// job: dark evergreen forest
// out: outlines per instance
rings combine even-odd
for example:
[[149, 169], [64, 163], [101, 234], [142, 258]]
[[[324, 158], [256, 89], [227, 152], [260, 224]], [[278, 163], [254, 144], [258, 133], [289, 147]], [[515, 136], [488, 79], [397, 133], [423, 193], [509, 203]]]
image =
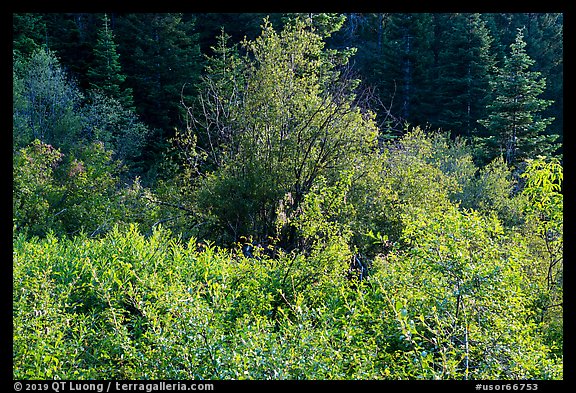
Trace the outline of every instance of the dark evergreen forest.
[[563, 379], [563, 13], [129, 13], [13, 13], [13, 371], [15, 379], [550, 379]]

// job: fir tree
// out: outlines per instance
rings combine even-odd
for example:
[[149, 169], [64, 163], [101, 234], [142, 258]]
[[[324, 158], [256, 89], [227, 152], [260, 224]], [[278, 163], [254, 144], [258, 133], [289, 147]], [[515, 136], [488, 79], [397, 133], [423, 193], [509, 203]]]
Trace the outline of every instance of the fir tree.
[[547, 134], [559, 134], [559, 143], [561, 143], [563, 134], [563, 15], [552, 13], [531, 13], [527, 15], [525, 36], [525, 40], [527, 44], [526, 48], [527, 52], [535, 62], [534, 67], [534, 71], [538, 71], [546, 76], [546, 89], [543, 93], [541, 98], [555, 101], [541, 115], [554, 117], [554, 120], [547, 129]]
[[13, 14], [13, 50], [16, 56], [30, 56], [35, 50], [39, 48], [44, 41], [44, 37], [46, 28], [45, 23], [39, 14], [26, 13], [24, 14]]
[[128, 14], [117, 18], [118, 33], [121, 40], [119, 50], [125, 63], [125, 70], [128, 75], [127, 82], [134, 90], [135, 104], [143, 120], [159, 133], [157, 140], [164, 141], [169, 137], [175, 128], [182, 128], [184, 116], [182, 102], [190, 103], [195, 92], [194, 89], [199, 77], [202, 62], [198, 42], [198, 35], [195, 31], [195, 16], [191, 15], [171, 14]]
[[292, 23], [300, 17], [306, 18], [309, 20], [311, 27], [316, 33], [325, 38], [330, 37], [335, 32], [339, 31], [346, 20], [346, 16], [342, 14], [332, 13], [289, 13], [281, 19], [286, 23]]
[[381, 85], [381, 98], [384, 103], [390, 103], [392, 113], [412, 123], [426, 123], [435, 111], [432, 107], [434, 101], [430, 86], [430, 73], [434, 60], [432, 49], [432, 14], [394, 14], [390, 16], [384, 32], [385, 42], [383, 46], [383, 55], [381, 75], [385, 78]]
[[483, 149], [489, 155], [489, 159], [501, 154], [507, 163], [513, 164], [526, 157], [532, 157], [538, 154], [551, 154], [559, 147], [553, 143], [558, 135], [545, 135], [546, 127], [552, 122], [553, 118], [541, 118], [540, 113], [550, 105], [551, 101], [538, 98], [544, 91], [546, 86], [546, 80], [539, 72], [529, 70], [535, 62], [526, 54], [523, 29], [518, 29], [515, 41], [510, 47], [510, 54], [505, 58], [503, 67], [497, 69], [495, 77], [491, 84], [493, 99], [487, 107], [488, 117], [478, 121], [485, 129], [485, 135], [479, 135], [478, 139]]
[[437, 84], [435, 91], [437, 98], [436, 103], [439, 109], [435, 124], [456, 134], [469, 136], [477, 126], [477, 120], [483, 118], [486, 104], [487, 93], [489, 89], [490, 72], [494, 65], [494, 58], [490, 51], [491, 37], [479, 14], [454, 14], [446, 16], [447, 24], [452, 27], [441, 31], [437, 67], [438, 76], [435, 80]]
[[92, 66], [92, 62], [94, 47], [99, 29], [101, 25], [101, 21], [98, 14], [86, 13], [49, 13], [41, 15], [46, 26], [46, 30], [44, 40], [46, 46], [57, 54], [60, 62], [73, 79], [77, 81], [79, 87], [84, 90], [90, 88], [88, 73], [88, 69]]
[[541, 72], [546, 78], [546, 89], [541, 98], [555, 101], [543, 111], [542, 115], [556, 118], [547, 128], [547, 134], [559, 134], [561, 142], [563, 132], [562, 128], [563, 122], [563, 14], [557, 13], [515, 13], [513, 14], [484, 14], [483, 18], [486, 22], [494, 39], [493, 48], [497, 61], [502, 61], [509, 47], [515, 40], [517, 29], [525, 27], [524, 34], [524, 40], [526, 44], [526, 53], [534, 60], [533, 71]]
[[110, 26], [107, 14], [104, 14], [102, 27], [98, 32], [97, 41], [93, 51], [94, 55], [93, 65], [89, 68], [88, 73], [91, 88], [99, 91], [112, 98], [118, 99], [124, 107], [129, 108], [133, 106], [132, 89], [123, 87], [126, 77], [123, 73], [117, 50], [117, 45], [114, 40], [114, 36]]

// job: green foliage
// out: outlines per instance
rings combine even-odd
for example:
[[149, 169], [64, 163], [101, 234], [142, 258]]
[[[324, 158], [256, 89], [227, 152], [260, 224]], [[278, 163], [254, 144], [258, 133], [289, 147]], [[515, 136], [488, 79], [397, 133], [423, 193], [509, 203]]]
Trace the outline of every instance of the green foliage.
[[53, 181], [54, 170], [61, 162], [62, 154], [50, 145], [44, 144], [37, 140], [29, 146], [22, 149], [13, 155], [13, 223], [18, 228], [25, 229], [34, 234], [45, 233], [53, 224], [54, 218], [50, 212], [50, 206], [56, 202], [64, 189]]
[[299, 211], [287, 214], [283, 209], [283, 204], [280, 205], [277, 223], [279, 233], [294, 230], [299, 243], [297, 248], [308, 258], [297, 258], [302, 262], [295, 266], [296, 269], [293, 274], [299, 277], [298, 281], [304, 285], [308, 285], [314, 281], [318, 286], [328, 278], [336, 279], [343, 277], [352, 259], [353, 250], [350, 243], [352, 231], [349, 226], [352, 221], [351, 218], [354, 214], [354, 207], [347, 201], [352, 179], [352, 173], [344, 173], [340, 179], [332, 186], [328, 185], [326, 179], [320, 177], [305, 197]]
[[200, 211], [212, 214], [218, 224], [219, 232], [226, 232], [233, 242], [241, 235], [256, 235], [265, 237], [273, 234], [276, 208], [284, 195], [292, 194], [292, 209], [296, 210], [306, 194], [320, 175], [333, 182], [339, 172], [353, 168], [376, 147], [376, 132], [371, 113], [365, 113], [354, 102], [356, 82], [349, 80], [339, 71], [334, 54], [326, 55], [321, 36], [307, 29], [305, 21], [298, 20], [278, 34], [267, 20], [262, 27], [262, 34], [254, 40], [242, 43], [249, 54], [241, 58], [226, 55], [232, 52], [226, 48], [226, 36], [222, 36], [216, 54], [222, 59], [209, 61], [209, 71], [214, 72], [205, 79], [205, 94], [201, 96], [202, 118], [195, 120], [198, 146], [206, 152], [206, 159], [215, 170], [201, 180], [196, 199]]
[[538, 328], [532, 317], [529, 307], [531, 296], [530, 287], [524, 285], [528, 280], [521, 271], [533, 261], [524, 254], [524, 249], [505, 235], [503, 228], [496, 218], [485, 218], [473, 211], [461, 212], [452, 207], [438, 214], [431, 214], [425, 208], [407, 224], [403, 235], [410, 248], [381, 260], [376, 277], [394, 308], [401, 340], [409, 347], [403, 354], [414, 366], [414, 377], [426, 379], [495, 379], [553, 378], [561, 376], [561, 371], [537, 334]]
[[123, 169], [120, 162], [112, 160], [112, 152], [106, 149], [102, 143], [95, 142], [86, 146], [80, 146], [64, 156], [60, 150], [36, 140], [32, 144], [17, 151], [13, 157], [13, 218], [15, 227], [32, 235], [43, 236], [50, 232], [60, 235], [73, 235], [83, 231], [94, 236], [107, 231], [115, 224], [123, 223], [127, 219], [131, 222], [147, 222], [154, 217], [151, 212], [147, 212], [148, 217], [144, 219], [138, 214], [149, 209], [139, 198], [147, 192], [136, 182], [133, 187], [119, 188], [119, 176]]
[[434, 78], [431, 73], [434, 62], [433, 39], [433, 15], [429, 13], [391, 13], [383, 25], [382, 59], [380, 66], [377, 85], [381, 88], [381, 100], [385, 106], [394, 116], [399, 117], [414, 124], [425, 124], [429, 121], [428, 116], [433, 114], [432, 105], [434, 89], [429, 81]]
[[507, 163], [514, 164], [524, 158], [532, 158], [536, 154], [554, 153], [558, 146], [553, 144], [558, 136], [545, 135], [544, 131], [553, 119], [549, 118], [541, 118], [540, 113], [550, 105], [552, 101], [537, 98], [545, 91], [546, 79], [541, 77], [539, 72], [528, 70], [535, 63], [526, 53], [523, 29], [518, 29], [515, 42], [510, 45], [510, 55], [505, 59], [503, 67], [498, 69], [495, 78], [492, 82], [493, 101], [487, 106], [488, 114], [486, 119], [478, 120], [486, 129], [486, 135], [481, 137], [481, 146], [491, 159], [498, 155], [502, 155]]
[[[135, 114], [115, 100], [97, 93], [91, 94], [91, 103], [82, 103], [83, 95], [77, 86], [70, 81], [53, 53], [38, 50], [27, 59], [16, 60], [14, 65], [13, 192], [14, 223], [18, 228], [29, 231], [31, 235], [44, 235], [50, 231], [63, 235], [69, 235], [84, 231], [95, 235], [111, 228], [113, 223], [121, 223], [124, 216], [132, 216], [125, 211], [125, 206], [130, 205], [134, 208], [139, 203], [131, 203], [129, 199], [137, 197], [130, 188], [120, 188], [120, 177], [126, 170], [118, 159], [122, 159], [129, 167], [131, 174], [135, 173], [148, 130]], [[141, 203], [134, 216], [146, 209]], [[146, 221], [139, 217], [138, 222]]]
[[[390, 218], [378, 225], [377, 230], [384, 229], [384, 233], [389, 234], [392, 240], [396, 241], [400, 239], [402, 229], [412, 213], [425, 205], [429, 212], [441, 211], [446, 205], [450, 204], [450, 197], [459, 190], [458, 177], [459, 171], [453, 171], [445, 165], [441, 154], [436, 154], [435, 147], [441, 145], [440, 139], [428, 136], [417, 126], [397, 142], [389, 144], [387, 152], [382, 158], [380, 177], [382, 182], [388, 189], [386, 193], [379, 193], [389, 199], [381, 208], [382, 213]], [[378, 216], [365, 212], [367, 216]]]
[[288, 13], [283, 18], [286, 24], [295, 23], [300, 19], [308, 19], [308, 23], [315, 32], [324, 38], [329, 37], [334, 33], [341, 29], [346, 19], [346, 15], [334, 13], [306, 13], [294, 14]]
[[541, 156], [534, 160], [528, 160], [528, 166], [521, 176], [527, 180], [522, 193], [528, 198], [530, 205], [530, 212], [540, 216], [542, 220], [555, 223], [562, 220], [563, 204], [562, 186], [563, 180], [563, 169], [558, 159], [553, 158], [548, 160]]
[[142, 159], [143, 151], [146, 145], [150, 130], [139, 118], [134, 111], [126, 107], [119, 101], [111, 97], [98, 92], [92, 92], [89, 97], [91, 101], [83, 107], [84, 121], [83, 119], [84, 133], [88, 139], [103, 142], [106, 148], [113, 151], [114, 158], [121, 160], [134, 172], [142, 171], [143, 164]]
[[520, 224], [523, 219], [523, 205], [524, 199], [520, 196], [513, 195], [514, 188], [516, 187], [510, 168], [502, 158], [497, 158], [479, 170], [466, 186], [462, 193], [461, 201], [464, 208], [472, 208], [480, 212], [485, 213], [495, 212], [506, 226], [512, 226]]
[[205, 243], [175, 241], [169, 232], [159, 229], [146, 238], [135, 227], [112, 231], [99, 240], [82, 235], [65, 241], [49, 236], [43, 240], [14, 237], [14, 322], [14, 379], [221, 379], [414, 379], [418, 378], [543, 379], [561, 378], [561, 359], [550, 358], [548, 347], [542, 344], [524, 307], [529, 297], [523, 285], [522, 252], [507, 244], [498, 222], [453, 209], [442, 216], [424, 216], [404, 233], [413, 248], [387, 256], [374, 276], [355, 288], [340, 275], [316, 271], [317, 281], [303, 281], [302, 266], [315, 264], [323, 256], [337, 258], [340, 254], [329, 247], [311, 256], [282, 254], [278, 259], [249, 259]]
[[91, 88], [120, 101], [124, 107], [129, 108], [133, 106], [132, 89], [127, 89], [122, 86], [126, 78], [122, 71], [117, 48], [107, 14], [104, 14], [102, 26], [98, 33], [96, 45], [94, 47], [94, 59], [93, 66], [88, 69], [87, 75], [90, 81]]
[[563, 17], [563, 13], [516, 13], [512, 14], [496, 13], [490, 13], [483, 15], [494, 39], [492, 50], [498, 60], [502, 61], [511, 44], [515, 42], [516, 36], [519, 28], [523, 28], [524, 38], [526, 42], [526, 52], [535, 62], [532, 69], [541, 73], [546, 79], [546, 91], [541, 95], [542, 99], [555, 101], [541, 114], [543, 118], [556, 118], [547, 128], [547, 135], [560, 135], [560, 144], [563, 132]]
[[539, 295], [535, 305], [540, 321], [544, 323], [548, 338], [558, 351], [562, 348], [563, 336], [562, 332], [563, 326], [563, 196], [562, 192], [563, 174], [563, 168], [557, 159], [547, 159], [539, 156], [536, 160], [528, 160], [528, 165], [522, 176], [526, 181], [522, 194], [526, 197], [528, 202], [525, 206], [526, 222], [521, 231], [528, 244], [536, 262], [531, 267], [531, 271], [534, 277], [534, 284], [535, 290]]
[[116, 187], [120, 170], [119, 163], [111, 160], [112, 152], [105, 149], [103, 143], [96, 142], [69, 154], [66, 166], [56, 179], [64, 186], [64, 192], [59, 200], [52, 208], [63, 212], [59, 215], [66, 234], [73, 234], [79, 231], [86, 231], [90, 234], [94, 235], [110, 229], [116, 220], [118, 212], [118, 194]]
[[13, 52], [15, 57], [25, 57], [30, 56], [33, 52], [39, 48], [43, 40], [44, 31], [46, 27], [45, 22], [41, 16], [41, 15], [29, 13], [16, 13], [12, 15], [13, 21]]
[[[459, 138], [482, 113], [488, 65], [505, 54], [490, 51], [512, 41], [512, 51], [493, 82], [499, 96], [489, 107], [493, 129], [503, 126], [509, 89], [532, 99], [542, 93], [543, 78], [527, 71], [539, 32], [526, 30], [526, 49], [514, 26], [524, 20], [529, 27], [556, 20], [524, 15], [510, 16], [467, 14], [288, 14], [280, 30], [265, 18], [258, 35], [254, 33], [254, 14], [241, 16], [250, 34], [237, 46], [223, 28], [205, 62], [205, 75], [196, 80], [200, 66], [195, 14], [113, 14], [110, 20], [88, 15], [15, 15], [13, 93], [13, 373], [17, 379], [563, 379], [563, 169], [560, 159], [538, 156], [521, 163], [522, 153], [532, 156], [545, 149], [539, 115], [548, 102], [525, 101], [527, 112], [516, 118], [518, 137], [503, 156], [477, 167], [478, 138]], [[386, 116], [388, 129], [378, 129], [371, 107], [377, 100], [354, 75], [351, 59], [358, 53], [361, 63], [377, 62], [371, 76], [391, 104], [378, 112]], [[37, 50], [44, 21], [46, 46], [57, 48], [82, 85], [101, 89], [83, 94], [53, 52]], [[134, 88], [134, 103], [145, 124], [119, 93], [125, 69], [127, 84]], [[398, 113], [409, 119], [462, 128], [451, 133], [405, 123]], [[537, 71], [553, 70], [552, 57], [540, 60]], [[372, 42], [356, 52], [354, 36]], [[524, 88], [504, 77], [522, 75]], [[201, 15], [200, 20], [214, 22], [215, 15]], [[170, 139], [173, 148], [159, 151]], [[494, 26], [505, 27], [498, 38]]]
[[27, 59], [15, 60], [14, 66], [13, 117], [13, 145], [15, 149], [26, 146], [35, 139], [54, 146], [66, 154], [82, 144], [96, 141], [103, 142], [107, 149], [113, 149], [115, 158], [122, 160], [134, 170], [141, 164], [142, 152], [150, 131], [132, 110], [113, 97], [104, 94], [105, 90], [88, 93], [88, 102], [84, 102], [84, 94], [70, 79], [53, 53], [38, 50]]
[[453, 26], [449, 29], [442, 29], [439, 34], [438, 41], [439, 52], [435, 70], [438, 76], [436, 80], [437, 88], [436, 92], [437, 106], [442, 109], [429, 120], [434, 124], [446, 130], [452, 131], [457, 135], [471, 136], [478, 125], [476, 121], [484, 117], [487, 95], [492, 68], [495, 64], [494, 56], [490, 50], [492, 38], [480, 14], [456, 13], [458, 14], [441, 14], [436, 16], [439, 24], [448, 24]]
[[54, 53], [38, 49], [28, 58], [20, 60], [15, 59], [13, 71], [13, 81], [14, 85], [13, 94], [13, 147], [24, 147], [35, 139], [67, 150], [81, 138], [81, 130], [82, 118], [79, 111], [81, 104], [82, 94], [62, 69]]
[[97, 32], [102, 25], [101, 20], [101, 14], [93, 13], [45, 13], [41, 15], [46, 27], [43, 33], [42, 42], [45, 47], [58, 54], [61, 63], [72, 76], [73, 74], [80, 87], [86, 90], [90, 86], [88, 81], [87, 74], [89, 67], [90, 69], [93, 53], [93, 47], [96, 42]]
[[128, 13], [117, 18], [114, 31], [118, 45], [118, 53], [122, 62], [122, 68], [126, 75], [126, 86], [132, 88], [137, 112], [146, 123], [154, 132], [154, 144], [150, 144], [150, 150], [158, 155], [158, 148], [167, 143], [167, 139], [173, 136], [174, 128], [182, 128], [184, 116], [181, 102], [190, 103], [202, 66], [202, 60], [199, 48], [194, 15], [184, 15], [180, 13], [148, 13], [140, 14]]

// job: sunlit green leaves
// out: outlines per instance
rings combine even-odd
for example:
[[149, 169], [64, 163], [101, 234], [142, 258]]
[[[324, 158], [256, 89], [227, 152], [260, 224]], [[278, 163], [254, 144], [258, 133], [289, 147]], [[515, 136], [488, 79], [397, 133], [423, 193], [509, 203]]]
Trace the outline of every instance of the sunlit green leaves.
[[408, 249], [389, 253], [377, 266], [376, 272], [361, 283], [354, 283], [337, 274], [322, 275], [318, 270], [320, 258], [336, 258], [340, 252], [328, 245], [336, 240], [324, 237], [325, 245], [308, 256], [282, 255], [277, 259], [249, 259], [192, 239], [185, 244], [174, 240], [169, 232], [158, 228], [149, 238], [141, 235], [136, 227], [113, 231], [99, 240], [80, 236], [63, 241], [52, 237], [27, 240], [24, 235], [14, 237], [14, 378], [63, 378], [192, 379], [207, 378], [246, 379], [501, 378], [561, 378], [560, 361], [550, 358], [550, 349], [542, 341], [530, 310], [525, 275], [526, 251], [509, 242], [497, 220], [452, 209], [439, 216], [419, 216], [422, 224], [407, 230], [404, 236], [413, 238]]
[[[526, 285], [531, 279], [524, 269], [532, 263], [525, 248], [506, 235], [503, 227], [495, 216], [485, 217], [474, 211], [460, 211], [452, 206], [440, 212], [431, 214], [429, 210], [421, 209], [405, 227], [403, 235], [410, 247], [393, 258], [390, 254], [378, 270], [377, 278], [393, 304], [402, 338], [410, 344], [411, 353], [418, 361], [421, 378], [484, 378], [489, 375], [501, 378], [525, 378], [526, 369], [509, 369], [527, 354], [540, 351], [544, 346], [536, 343], [537, 329], [531, 310], [531, 288]], [[541, 367], [548, 368], [554, 361], [538, 354]], [[428, 363], [428, 353], [434, 353], [437, 358], [433, 365]], [[546, 348], [543, 352], [549, 354], [550, 349]]]

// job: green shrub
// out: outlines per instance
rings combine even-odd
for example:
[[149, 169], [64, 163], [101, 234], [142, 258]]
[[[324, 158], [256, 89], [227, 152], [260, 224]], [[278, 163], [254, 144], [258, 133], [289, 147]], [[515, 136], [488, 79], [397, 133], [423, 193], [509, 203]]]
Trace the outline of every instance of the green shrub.
[[329, 273], [304, 282], [300, 267], [320, 265], [322, 258], [336, 258], [340, 254], [327, 244], [309, 255], [282, 254], [277, 258], [245, 258], [238, 252], [224, 250], [192, 239], [185, 243], [175, 240], [169, 232], [159, 228], [146, 238], [136, 228], [114, 229], [99, 240], [82, 235], [60, 240], [51, 235], [41, 239], [14, 235], [13, 322], [13, 365], [14, 379], [300, 379], [529, 378], [560, 379], [562, 358], [553, 359], [526, 307], [530, 300], [520, 266], [525, 262], [523, 250], [508, 244], [497, 222], [453, 210], [441, 218], [424, 216], [403, 235], [413, 247], [408, 251], [390, 253], [373, 275], [361, 282], [347, 280], [342, 274]]
[[120, 187], [120, 175], [123, 170], [121, 163], [112, 159], [112, 151], [105, 149], [103, 143], [95, 142], [84, 146], [80, 145], [65, 155], [52, 146], [36, 140], [32, 144], [18, 150], [13, 157], [13, 222], [17, 229], [27, 231], [30, 236], [45, 236], [49, 231], [59, 236], [70, 236], [83, 231], [92, 236], [103, 234], [115, 225], [130, 222], [139, 222], [150, 226], [157, 218], [156, 214], [157, 208], [149, 205], [150, 191], [142, 187], [137, 179], [130, 187]]
[[50, 229], [59, 229], [57, 223], [57, 212], [50, 208], [57, 203], [63, 192], [63, 187], [54, 181], [54, 170], [61, 165], [63, 155], [56, 149], [50, 145], [44, 144], [36, 139], [31, 145], [16, 152], [13, 156], [13, 221], [16, 228], [27, 231], [32, 235], [39, 235], [44, 234]]
[[530, 277], [526, 275], [526, 268], [534, 262], [522, 243], [507, 235], [496, 217], [486, 218], [473, 211], [461, 212], [452, 206], [439, 214], [431, 214], [423, 208], [406, 227], [403, 236], [410, 247], [404, 251], [391, 254], [379, 263], [375, 279], [379, 282], [395, 313], [401, 337], [411, 349], [403, 353], [413, 364], [412, 377], [427, 379], [538, 379], [561, 378], [563, 370], [539, 334], [539, 327], [530, 308], [533, 296]]

